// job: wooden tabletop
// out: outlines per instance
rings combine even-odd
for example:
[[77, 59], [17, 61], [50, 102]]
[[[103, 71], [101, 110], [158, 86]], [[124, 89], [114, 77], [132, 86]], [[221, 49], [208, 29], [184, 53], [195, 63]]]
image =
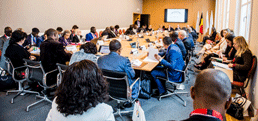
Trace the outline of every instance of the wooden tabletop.
[[[139, 38], [138, 37], [134, 36], [130, 36], [131, 39], [132, 37], [132, 41], [122, 40], [120, 41], [122, 46], [121, 56], [127, 57], [132, 63], [132, 60], [137, 59], [144, 63], [140, 66], [134, 66], [132, 65], [133, 68], [137, 70], [147, 71], [151, 71], [157, 66], [159, 62], [143, 62], [143, 61], [147, 56], [148, 48], [148, 44], [150, 43], [146, 42], [147, 37], [150, 41], [155, 42], [155, 41], [160, 43], [159, 41], [163, 36], [163, 34], [161, 33], [157, 35], [147, 36], [148, 35], [142, 36], [145, 38]], [[138, 49], [138, 54], [135, 55], [131, 54], [131, 50], [137, 48], [131, 48], [130, 43], [136, 42], [137, 40], [137, 37], [139, 42], [140, 47], [141, 46], [145, 45], [146, 49], [147, 50], [142, 50]], [[31, 53], [31, 55], [40, 56], [40, 53]], [[104, 45], [109, 45], [110, 40], [104, 42]], [[98, 55], [102, 55], [104, 54], [98, 53], [96, 54]], [[153, 44], [153, 47], [156, 47], [155, 44]], [[114, 38], [111, 40], [117, 39], [119, 38]], [[75, 46], [73, 45], [68, 45], [71, 46]], [[99, 48], [98, 44], [97, 47], [98, 48]], [[78, 46], [77, 49], [79, 50]]]

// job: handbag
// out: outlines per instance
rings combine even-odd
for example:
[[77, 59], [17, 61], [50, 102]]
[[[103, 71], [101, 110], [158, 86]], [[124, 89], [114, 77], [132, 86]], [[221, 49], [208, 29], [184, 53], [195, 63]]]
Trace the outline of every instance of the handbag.
[[[243, 114], [244, 108], [243, 110], [243, 105], [245, 105], [246, 101], [245, 99], [244, 101], [242, 97], [238, 97], [236, 98], [235, 98], [234, 102], [232, 102], [228, 110], [227, 109], [227, 114], [228, 114], [235, 118], [239, 120], [243, 120], [244, 119]], [[242, 101], [239, 105], [239, 102], [238, 104], [239, 100], [243, 100]]]
[[12, 88], [16, 86], [14, 80], [13, 80], [11, 75], [2, 68], [0, 66], [0, 90], [3, 91], [3, 90]]
[[142, 77], [144, 78], [141, 80], [141, 89], [138, 97], [141, 98], [146, 99], [150, 99], [151, 97], [152, 92], [151, 85], [151, 81], [150, 76], [149, 78], [146, 74]]

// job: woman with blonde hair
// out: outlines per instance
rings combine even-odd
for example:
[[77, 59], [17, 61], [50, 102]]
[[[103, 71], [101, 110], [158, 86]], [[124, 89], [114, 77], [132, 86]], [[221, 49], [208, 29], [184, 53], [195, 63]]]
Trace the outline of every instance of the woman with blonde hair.
[[233, 80], [235, 81], [244, 82], [246, 80], [247, 76], [248, 73], [251, 68], [252, 64], [252, 54], [248, 47], [248, 43], [247, 45], [245, 38], [242, 36], [236, 36], [233, 41], [233, 45], [234, 47], [237, 51], [234, 58], [232, 63], [228, 64], [228, 67], [233, 68]]

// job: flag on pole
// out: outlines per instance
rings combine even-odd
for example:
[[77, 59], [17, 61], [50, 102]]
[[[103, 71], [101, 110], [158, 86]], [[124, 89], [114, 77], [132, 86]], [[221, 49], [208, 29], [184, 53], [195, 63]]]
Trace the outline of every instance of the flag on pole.
[[207, 32], [209, 28], [209, 19], [208, 12], [207, 10], [206, 21], [205, 25], [206, 24], [205, 32]]
[[203, 33], [203, 13], [201, 13], [201, 16], [199, 24], [199, 31], [202, 35]]
[[211, 10], [210, 21], [210, 25], [209, 32], [209, 36], [211, 34], [211, 30], [213, 25], [213, 12]]
[[196, 23], [196, 31], [199, 32], [199, 10], [198, 13]]

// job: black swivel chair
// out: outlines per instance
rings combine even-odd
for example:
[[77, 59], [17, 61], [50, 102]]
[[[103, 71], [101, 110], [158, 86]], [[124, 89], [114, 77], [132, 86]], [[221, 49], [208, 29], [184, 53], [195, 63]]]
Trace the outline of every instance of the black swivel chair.
[[26, 66], [22, 66], [14, 68], [14, 67], [11, 61], [7, 56], [6, 58], [7, 68], [7, 72], [12, 75], [13, 80], [16, 82], [18, 82], [18, 90], [11, 90], [6, 92], [6, 95], [8, 95], [8, 93], [13, 92], [17, 92], [17, 95], [15, 96], [11, 99], [11, 103], [14, 103], [14, 99], [20, 95], [24, 93], [28, 93], [37, 94], [39, 95], [39, 93], [35, 91], [32, 91], [25, 89], [24, 88], [22, 85], [24, 81], [26, 81], [25, 77], [24, 79], [17, 79], [15, 74], [16, 70], [23, 69], [25, 70], [26, 68]]
[[58, 72], [57, 79], [57, 86], [59, 86], [59, 83], [60, 85], [62, 80], [63, 74], [65, 71], [69, 66], [57, 63], [56, 65], [57, 65], [59, 73]]
[[160, 96], [158, 99], [160, 102], [161, 98], [170, 96], [175, 95], [184, 102], [184, 106], [186, 106], [186, 101], [177, 94], [187, 94], [188, 97], [189, 93], [189, 92], [183, 90], [185, 90], [185, 86], [184, 83], [186, 80], [186, 72], [187, 66], [186, 66], [183, 71], [179, 70], [174, 70], [179, 72], [181, 73], [182, 81], [183, 82], [173, 82], [169, 80], [168, 73], [168, 69], [166, 69], [166, 73], [167, 77], [166, 78], [160, 77], [156, 77], [162, 80], [165, 80], [166, 81], [165, 85], [166, 83], [166, 89], [167, 87], [168, 94]]
[[57, 76], [58, 70], [56, 69], [46, 73], [44, 70], [42, 65], [40, 61], [33, 61], [25, 59], [24, 59], [27, 69], [26, 68], [25, 78], [30, 81], [34, 81], [38, 82], [39, 85], [45, 89], [40, 93], [44, 96], [36, 95], [36, 98], [40, 98], [42, 99], [28, 106], [27, 107], [26, 111], [29, 111], [29, 108], [41, 102], [46, 101], [50, 103], [52, 103], [52, 102], [47, 96], [45, 93], [46, 93], [47, 89], [53, 88], [57, 85], [55, 84], [57, 83], [50, 85], [47, 84], [47, 79], [49, 74], [56, 74]]
[[[133, 100], [132, 99], [132, 88], [135, 83], [140, 79], [138, 77], [130, 86], [129, 84], [127, 74], [124, 72], [120, 72], [108, 70], [102, 69], [102, 72], [104, 76], [109, 83], [109, 90], [108, 90], [110, 98], [111, 98], [117, 101], [119, 106], [120, 103], [128, 102], [132, 103], [135, 101]], [[122, 109], [118, 108], [114, 115], [118, 115], [123, 119], [121, 115], [122, 114], [132, 113], [133, 111], [134, 110], [126, 111], [122, 111], [120, 110]]]

